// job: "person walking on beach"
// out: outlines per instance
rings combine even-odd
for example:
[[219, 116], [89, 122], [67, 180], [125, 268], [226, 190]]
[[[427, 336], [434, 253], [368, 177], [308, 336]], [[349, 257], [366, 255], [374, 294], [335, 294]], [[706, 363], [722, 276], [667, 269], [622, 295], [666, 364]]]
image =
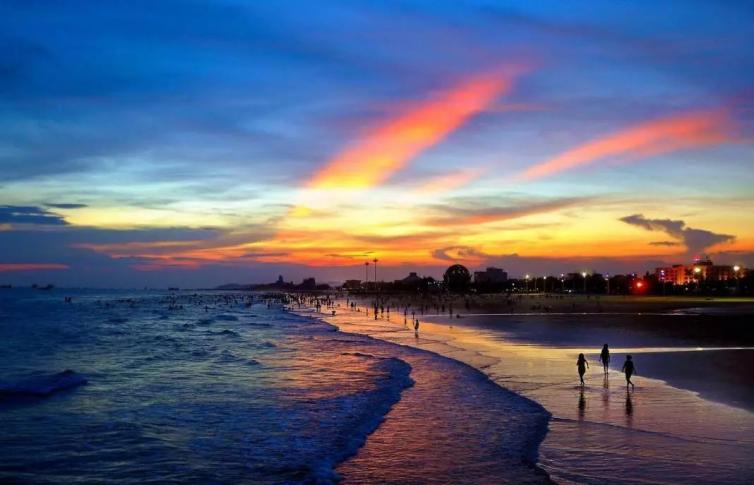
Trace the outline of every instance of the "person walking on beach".
[[607, 342], [605, 343], [600, 354], [600, 361], [602, 361], [604, 374], [607, 375], [609, 371], [610, 355]]
[[622, 368], [622, 370], [625, 374], [627, 385], [627, 390], [630, 384], [632, 391], [635, 387], [631, 381], [631, 377], [635, 372], [635, 366], [632, 359], [632, 355], [627, 355], [626, 360]]
[[584, 354], [580, 353], [578, 357], [577, 364], [578, 371], [580, 379], [580, 383], [582, 387], [585, 385], [584, 379], [584, 375], [589, 365], [585, 358]]

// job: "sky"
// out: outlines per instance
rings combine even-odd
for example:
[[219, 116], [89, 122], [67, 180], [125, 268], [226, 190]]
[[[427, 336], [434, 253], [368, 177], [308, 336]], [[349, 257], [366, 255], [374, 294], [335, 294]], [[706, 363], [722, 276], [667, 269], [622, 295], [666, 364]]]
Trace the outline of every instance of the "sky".
[[0, 284], [111, 287], [175, 286], [198, 287], [312, 277], [328, 282], [364, 278], [365, 262], [378, 258], [378, 279], [392, 280], [413, 271], [438, 277], [449, 264], [502, 267], [512, 275], [575, 272], [641, 272], [666, 263], [683, 263], [705, 253], [718, 263], [754, 265], [754, 6], [748, 1], [723, 0], [604, 2], [442, 0], [422, 1], [109, 1], [0, 1]]

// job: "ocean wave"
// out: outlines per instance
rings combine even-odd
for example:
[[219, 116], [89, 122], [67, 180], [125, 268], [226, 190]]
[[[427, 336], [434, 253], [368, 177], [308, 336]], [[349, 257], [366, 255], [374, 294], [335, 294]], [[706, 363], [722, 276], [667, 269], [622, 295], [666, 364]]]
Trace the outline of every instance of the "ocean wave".
[[67, 370], [51, 375], [31, 378], [8, 384], [0, 384], [0, 397], [20, 397], [24, 396], [45, 397], [59, 391], [76, 387], [87, 384], [87, 379], [83, 376], [71, 370]]
[[221, 331], [214, 334], [216, 335], [227, 336], [227, 337], [240, 338], [240, 334], [232, 330], [228, 329], [225, 329]]
[[238, 319], [239, 318], [233, 315], [224, 314], [220, 314], [215, 317], [217, 320], [228, 321], [237, 321]]
[[384, 375], [376, 380], [375, 388], [334, 398], [333, 418], [337, 425], [335, 444], [325, 456], [313, 457], [307, 463], [309, 481], [316, 483], [330, 483], [342, 479], [334, 469], [339, 463], [356, 454], [366, 441], [368, 436], [378, 428], [390, 410], [400, 399], [402, 392], [415, 384], [410, 376], [411, 366], [406, 362], [394, 357], [380, 358], [374, 357], [379, 360], [374, 364], [376, 369], [382, 371]]

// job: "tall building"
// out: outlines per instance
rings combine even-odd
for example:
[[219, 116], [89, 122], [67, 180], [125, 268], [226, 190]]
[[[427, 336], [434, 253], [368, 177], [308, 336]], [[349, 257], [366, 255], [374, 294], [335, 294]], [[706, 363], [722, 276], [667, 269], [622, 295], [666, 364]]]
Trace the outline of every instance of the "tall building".
[[493, 284], [506, 282], [508, 278], [507, 272], [502, 269], [494, 267], [489, 267], [484, 271], [474, 271], [474, 282], [478, 284]]
[[715, 282], [733, 280], [737, 277], [744, 277], [746, 269], [738, 266], [724, 265], [716, 265], [707, 257], [696, 259], [691, 265], [684, 265], [680, 264], [664, 267], [659, 267], [655, 269], [655, 274], [659, 282], [671, 283], [675, 285], [681, 285], [693, 283], [700, 283], [706, 281], [713, 281]]

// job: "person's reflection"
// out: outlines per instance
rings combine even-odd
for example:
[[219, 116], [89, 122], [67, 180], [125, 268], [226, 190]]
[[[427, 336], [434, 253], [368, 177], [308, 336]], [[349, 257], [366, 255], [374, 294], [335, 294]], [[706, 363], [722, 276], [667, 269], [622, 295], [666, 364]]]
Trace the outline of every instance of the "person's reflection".
[[586, 402], [583, 388], [580, 389], [580, 394], [578, 404], [578, 409], [579, 409], [578, 413], [579, 419], [580, 421], [584, 419], [586, 406]]
[[603, 378], [603, 386], [602, 399], [604, 407], [607, 408], [609, 407], [609, 400], [610, 396], [609, 387], [609, 381], [608, 376], [606, 373]]
[[626, 396], [625, 408], [626, 414], [626, 423], [628, 427], [632, 427], [633, 415], [633, 410], [632, 395], [627, 389]]

